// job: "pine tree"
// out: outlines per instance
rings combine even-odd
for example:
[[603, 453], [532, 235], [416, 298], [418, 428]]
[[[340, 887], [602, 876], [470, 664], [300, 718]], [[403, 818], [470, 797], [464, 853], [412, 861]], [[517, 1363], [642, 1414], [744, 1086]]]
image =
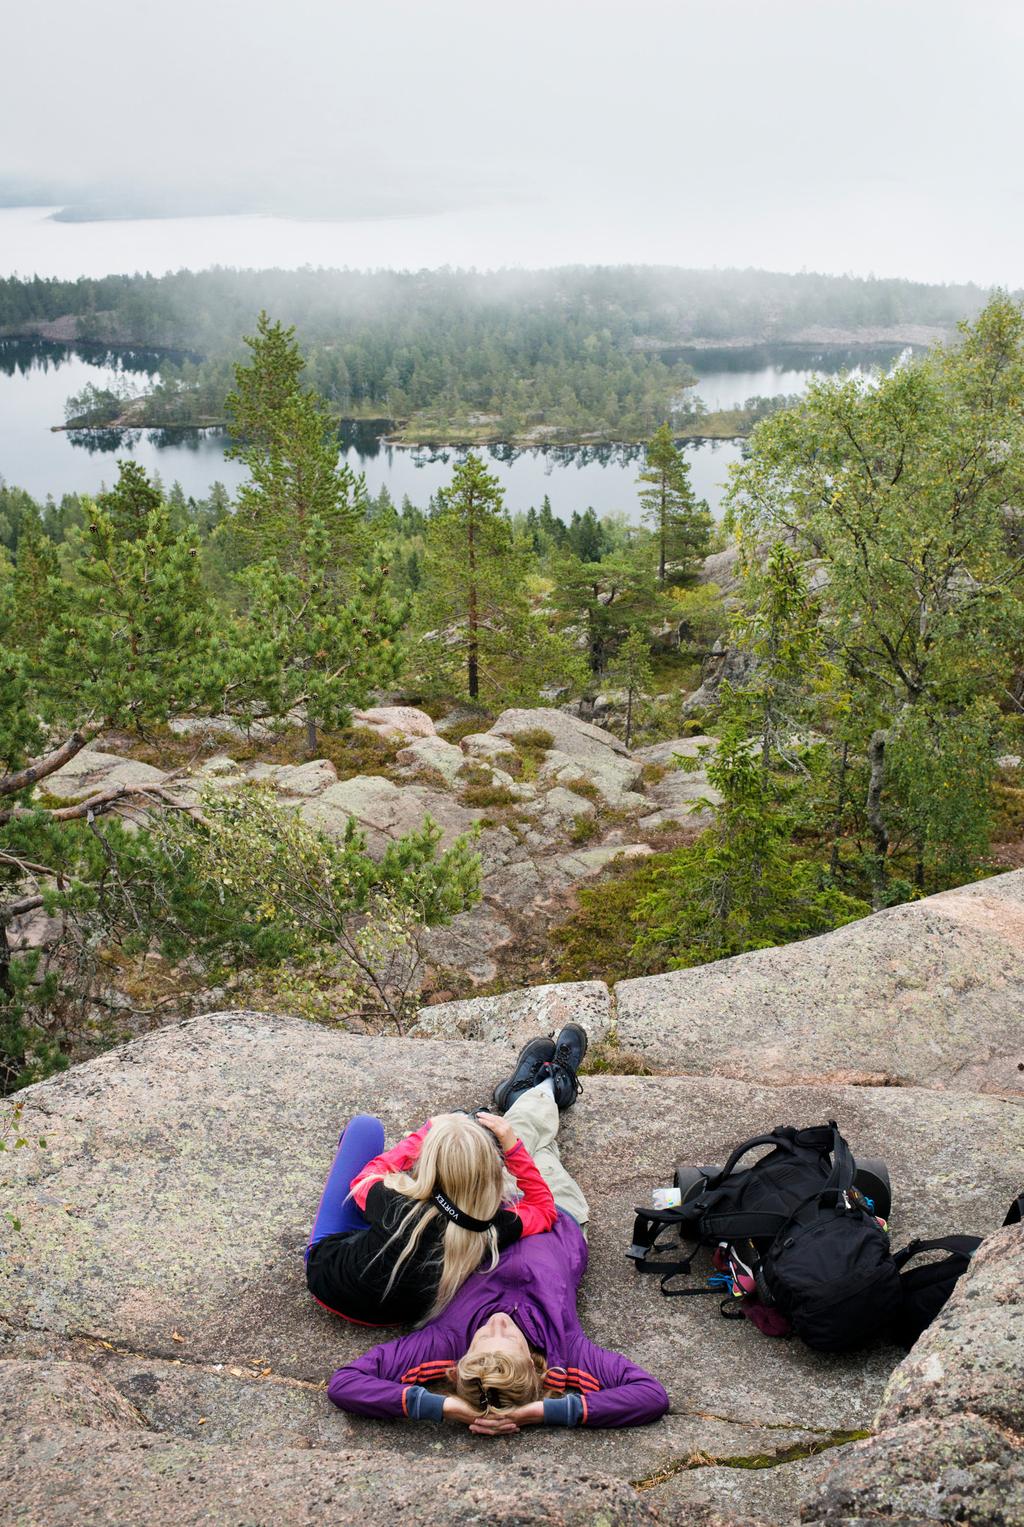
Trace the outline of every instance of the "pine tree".
[[658, 545], [658, 578], [662, 585], [666, 584], [670, 563], [677, 577], [685, 577], [708, 552], [712, 517], [705, 501], [696, 499], [690, 481], [690, 467], [673, 441], [668, 425], [662, 424], [647, 445], [645, 470], [641, 472], [638, 482], [649, 485], [639, 493], [645, 519], [654, 527]]
[[56, 546], [44, 533], [37, 516], [30, 518], [26, 515], [22, 520], [16, 562], [13, 575], [14, 625], [21, 650], [36, 660], [49, 631], [57, 621], [65, 601]]
[[531, 612], [526, 585], [530, 562], [529, 548], [516, 542], [511, 525], [502, 508], [503, 494], [496, 478], [487, 472], [480, 458], [472, 453], [454, 471], [451, 487], [438, 494], [437, 507], [427, 525], [418, 612], [423, 658], [434, 679], [453, 685], [473, 701], [535, 696], [545, 684], [579, 680], [579, 667], [569, 647]]
[[653, 672], [650, 660], [650, 639], [640, 628], [633, 628], [625, 639], [609, 669], [609, 675], [612, 681], [626, 690], [625, 746], [629, 749], [632, 745], [636, 719], [643, 695], [650, 693], [653, 683]]
[[224, 527], [225, 535], [242, 549], [247, 565], [238, 577], [244, 606], [237, 642], [238, 668], [232, 691], [234, 703], [243, 713], [281, 715], [300, 706], [306, 717], [306, 745], [311, 757], [316, 750], [318, 725], [344, 725], [353, 705], [364, 704], [372, 688], [394, 681], [401, 663], [397, 640], [406, 612], [391, 598], [383, 564], [374, 555], [367, 522], [365, 484], [340, 460], [336, 431], [320, 398], [300, 385], [304, 365], [293, 331], [262, 314], [250, 345], [250, 363], [236, 368], [236, 387], [228, 402], [240, 441], [235, 450], [249, 468], [250, 480], [238, 491], [236, 515]]
[[16, 918], [45, 907], [81, 925], [80, 959], [94, 949], [107, 887], [123, 884], [124, 855], [132, 852], [133, 838], [107, 816], [127, 803], [167, 795], [160, 784], [116, 785], [62, 806], [37, 799], [33, 792], [104, 729], [143, 731], [214, 704], [222, 672], [220, 643], [212, 641], [211, 616], [199, 576], [198, 545], [192, 532], [175, 533], [165, 504], [153, 501], [146, 478], [122, 469], [122, 483], [104, 498], [107, 508], [83, 500], [87, 528], [64, 581], [45, 540], [31, 533], [22, 542], [24, 558], [13, 572], [0, 568], [0, 1091], [15, 1077], [29, 1081], [59, 1062], [59, 1050], [41, 1023], [60, 983], [57, 972], [45, 972], [46, 945], [23, 958], [14, 956], [6, 930]]
[[555, 587], [551, 597], [565, 636], [583, 641], [591, 675], [602, 675], [614, 653], [635, 627], [649, 628], [664, 614], [669, 604], [659, 589], [649, 541], [645, 540], [606, 555], [600, 562], [582, 562], [566, 551], [554, 564]]
[[542, 501], [542, 505], [538, 518], [538, 528], [550, 546], [560, 547], [565, 543], [567, 535], [567, 528], [564, 522], [553, 514], [549, 496], [545, 494]]
[[244, 543], [248, 562], [275, 561], [279, 566], [301, 570], [300, 543], [314, 518], [321, 522], [339, 564], [345, 564], [368, 547], [363, 527], [366, 505], [365, 484], [339, 458], [337, 432], [319, 396], [302, 387], [303, 360], [293, 331], [261, 313], [256, 336], [245, 339], [252, 355], [248, 364], [235, 367], [236, 386], [226, 402], [238, 442], [231, 450], [249, 469], [250, 480], [239, 489], [230, 531]]
[[678, 851], [637, 909], [635, 952], [684, 967], [820, 933], [867, 913], [867, 903], [842, 891], [826, 866], [799, 852], [799, 831], [811, 824], [817, 799], [816, 787], [824, 770], [826, 746], [814, 724], [826, 664], [818, 607], [809, 589], [804, 568], [790, 547], [778, 541], [747, 583], [749, 604], [733, 617], [734, 638], [758, 660], [745, 686], [722, 685], [715, 752], [708, 750], [707, 775], [717, 799], [694, 804], [714, 808], [714, 821], [692, 845]]
[[129, 458], [118, 461], [119, 479], [112, 489], [98, 495], [96, 499], [97, 508], [109, 518], [113, 534], [121, 541], [134, 540], [145, 531], [149, 515], [161, 505], [162, 495], [158, 487], [150, 480], [142, 466], [137, 462]]
[[567, 545], [582, 562], [599, 562], [606, 548], [602, 527], [592, 507], [588, 507], [581, 516], [578, 511], [574, 511], [566, 540]]
[[511, 526], [503, 512], [503, 494], [496, 478], [488, 474], [481, 459], [471, 452], [455, 470], [450, 488], [438, 494], [438, 510], [427, 525], [424, 572], [426, 592], [421, 608], [424, 620], [442, 628], [440, 639], [450, 651], [457, 647], [464, 655], [466, 692], [472, 701], [480, 696], [481, 668], [489, 672], [493, 658], [507, 656], [506, 617], [513, 604], [521, 603], [525, 567], [514, 546]]

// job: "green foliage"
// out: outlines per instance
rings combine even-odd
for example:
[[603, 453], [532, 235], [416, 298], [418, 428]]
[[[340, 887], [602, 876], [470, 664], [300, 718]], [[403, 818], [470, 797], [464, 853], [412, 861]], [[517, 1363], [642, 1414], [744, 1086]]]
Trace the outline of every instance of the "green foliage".
[[633, 629], [650, 629], [669, 607], [659, 592], [656, 567], [650, 542], [640, 541], [633, 546], [605, 556], [599, 563], [584, 563], [566, 554], [555, 563], [555, 587], [551, 598], [563, 633], [584, 644], [591, 675], [602, 675], [617, 649]]
[[740, 690], [725, 686], [721, 699], [724, 728], [757, 738], [762, 768], [769, 769], [776, 757], [792, 768], [802, 734], [818, 720], [817, 693], [830, 679], [824, 668], [824, 646], [818, 601], [812, 596], [802, 563], [790, 546], [779, 540], [756, 563], [746, 568], [745, 602], [731, 619], [731, 639], [755, 658], [752, 676]]
[[602, 825], [597, 813], [588, 816], [582, 814], [573, 818], [568, 835], [571, 842], [577, 845], [585, 844], [601, 834]]
[[545, 728], [536, 727], [519, 730], [510, 740], [519, 753], [541, 753], [550, 750], [554, 747], [554, 735]]
[[740, 727], [726, 731], [707, 767], [709, 784], [723, 797], [716, 809], [716, 821], [692, 845], [678, 850], [655, 874], [653, 887], [639, 902], [634, 918], [637, 952], [665, 968], [681, 968], [821, 933], [866, 914], [869, 905], [837, 889], [822, 866], [796, 853], [792, 838], [801, 825], [800, 798], [767, 771]]
[[671, 968], [697, 964], [823, 932], [866, 913], [866, 903], [842, 889], [826, 868], [798, 846], [800, 837], [813, 829], [818, 780], [825, 763], [825, 749], [812, 730], [824, 664], [818, 611], [801, 564], [790, 547], [779, 540], [747, 576], [747, 605], [733, 617], [733, 637], [758, 660], [748, 684], [740, 689], [724, 683], [720, 692], [719, 745], [705, 750], [708, 781], [715, 796], [695, 803], [695, 809], [714, 807], [715, 821], [695, 841], [667, 858], [634, 912], [637, 954]]
[[420, 661], [428, 677], [448, 693], [493, 706], [536, 699], [545, 683], [578, 683], [582, 670], [572, 650], [531, 609], [527, 589], [530, 549], [516, 538], [502, 507], [503, 495], [497, 481], [472, 452], [454, 471], [451, 487], [439, 494], [437, 507], [426, 528], [422, 586], [416, 605]]
[[40, 507], [26, 491], [6, 484], [0, 478], [0, 566], [5, 561], [3, 549], [15, 555], [24, 525], [40, 525]]
[[315, 750], [318, 725], [346, 725], [352, 705], [365, 704], [371, 689], [393, 683], [402, 665], [398, 637], [407, 611], [391, 597], [385, 567], [371, 559], [363, 482], [339, 461], [336, 434], [317, 395], [301, 388], [304, 365], [293, 332], [260, 313], [256, 336], [248, 340], [250, 364], [236, 367], [236, 387], [228, 403], [242, 443], [235, 447], [252, 475], [239, 491], [236, 514], [223, 522], [219, 535], [237, 551], [244, 566], [238, 577], [243, 615], [234, 634], [235, 667], [231, 677], [232, 707], [242, 714], [282, 716], [297, 706], [305, 710], [309, 751]]
[[[43, 635], [14, 625], [15, 600], [0, 592], [0, 744], [0, 966], [0, 1091], [35, 1080], [67, 1064], [68, 1036], [96, 1026], [91, 1011], [105, 984], [101, 969], [103, 940], [119, 936], [119, 924], [109, 916], [110, 888], [130, 881], [140, 839], [103, 815], [126, 801], [126, 786], [88, 794], [79, 805], [33, 797], [34, 778], [45, 780], [57, 762], [74, 756], [101, 726], [142, 727], [203, 706], [216, 673], [207, 651], [205, 612], [194, 586], [195, 568], [189, 539], [170, 535], [164, 505], [152, 510], [133, 541], [118, 540], [110, 516], [93, 511], [88, 542], [73, 569], [77, 579], [50, 599], [52, 622]], [[8, 934], [19, 917], [48, 915], [42, 946], [21, 953]], [[136, 807], [161, 794], [151, 787], [135, 793]]]
[[125, 405], [125, 398], [117, 392], [108, 388], [101, 388], [92, 383], [87, 383], [79, 393], [69, 395], [64, 406], [65, 421], [68, 427], [84, 427], [107, 424], [120, 417]]
[[465, 805], [477, 808], [492, 808], [513, 805], [519, 797], [507, 786], [487, 780], [488, 781], [471, 782], [462, 790], [462, 800]]
[[[43, 731], [37, 707], [33, 702], [33, 675], [28, 653], [21, 644], [23, 608], [17, 594], [15, 579], [0, 561], [0, 762], [7, 773], [19, 768], [28, 756], [42, 741]], [[33, 621], [29, 631], [30, 639], [37, 643], [39, 634]]]
[[97, 496], [97, 506], [109, 520], [113, 535], [119, 541], [134, 541], [146, 532], [151, 515], [160, 508], [164, 500], [163, 494], [149, 479], [140, 464], [130, 458], [118, 462], [118, 479], [113, 489]]
[[707, 554], [712, 521], [706, 502], [697, 500], [690, 483], [690, 467], [674, 443], [669, 425], [662, 424], [647, 445], [645, 468], [637, 481], [646, 485], [639, 495], [645, 518], [654, 528], [658, 549], [658, 579], [663, 586], [668, 579], [670, 566], [673, 580], [683, 581]]
[[514, 751], [501, 754], [501, 767], [514, 778], [527, 783], [535, 779], [544, 760], [546, 752], [554, 748], [554, 736], [544, 728], [530, 728], [516, 734], [508, 739]]
[[[404, 419], [407, 439], [475, 440], [484, 437], [647, 439], [660, 422], [675, 415], [682, 427], [699, 412], [679, 395], [694, 379], [677, 350], [688, 337], [792, 339], [810, 324], [849, 329], [882, 324], [950, 324], [980, 309], [985, 297], [977, 286], [939, 287], [904, 281], [740, 271], [580, 267], [540, 272], [179, 271], [160, 278], [144, 275], [71, 281], [11, 278], [0, 281], [0, 326], [7, 332], [35, 332], [41, 321], [74, 314], [82, 339], [191, 350], [193, 357], [161, 366], [161, 383], [147, 405], [147, 421], [209, 422], [223, 416], [232, 367], [254, 312], [264, 308], [299, 326], [309, 354], [309, 381], [341, 416]], [[745, 427], [758, 400], [749, 400], [742, 417], [724, 427]]]
[[249, 364], [235, 367], [236, 386], [226, 402], [238, 442], [231, 451], [245, 462], [251, 480], [240, 488], [230, 532], [247, 548], [247, 562], [273, 561], [290, 569], [303, 565], [302, 536], [315, 522], [340, 555], [358, 551], [365, 506], [365, 487], [346, 465], [340, 464], [336, 431], [319, 396], [301, 385], [305, 364], [293, 333], [263, 312], [258, 317], [256, 335], [245, 339], [250, 352]]
[[229, 795], [210, 794], [203, 801], [203, 831], [171, 820], [161, 826], [156, 837], [169, 865], [199, 889], [203, 915], [188, 928], [208, 961], [229, 959], [237, 967], [301, 970], [316, 966], [322, 979], [329, 963], [338, 968], [333, 982], [336, 996], [351, 998], [350, 1010], [377, 1011], [401, 1025], [406, 1016], [420, 962], [415, 939], [420, 927], [445, 923], [480, 899], [480, 865], [469, 838], [463, 837], [439, 854], [440, 830], [428, 817], [420, 830], [390, 844], [378, 862], [366, 854], [365, 839], [352, 820], [340, 844], [309, 827], [296, 812], [281, 807], [266, 791], [245, 790]]
[[672, 600], [671, 619], [679, 624], [681, 646], [689, 646], [704, 652], [710, 651], [716, 641], [726, 633], [728, 619], [720, 588], [713, 581], [688, 587], [674, 586], [669, 590]]
[[[653, 433], [644, 479], [654, 535], [586, 510], [559, 520], [549, 504], [511, 521], [496, 481], [471, 454], [428, 511], [376, 497], [340, 463], [333, 410], [433, 411], [440, 429], [478, 409], [504, 430], [618, 420], [649, 435], [665, 414], [669, 369], [651, 354], [672, 301], [643, 317], [634, 299], [661, 278], [581, 272], [534, 286], [535, 307], [516, 316], [486, 279], [423, 282], [428, 320], [402, 278], [334, 285], [281, 276], [280, 291], [306, 294], [307, 309], [281, 308], [313, 336], [307, 364], [290, 327], [261, 315], [230, 397], [239, 454], [250, 469], [234, 515], [223, 489], [199, 505], [124, 462], [111, 492], [43, 505], [0, 487], [0, 1086], [32, 1081], [120, 1031], [108, 994], [151, 1016], [158, 1005], [138, 963], [146, 953], [179, 962], [176, 978], [229, 982], [237, 994], [329, 1019], [338, 1011], [403, 1024], [413, 999], [422, 927], [455, 915], [479, 896], [479, 863], [465, 840], [443, 855], [430, 823], [374, 864], [355, 828], [335, 844], [257, 791], [215, 797], [131, 830], [110, 809], [168, 810], [167, 792], [136, 790], [62, 803], [47, 771], [106, 728], [133, 739], [131, 755], [160, 761], [168, 721], [216, 707], [249, 718], [306, 713], [307, 738], [346, 773], [391, 769], [391, 746], [331, 730], [400, 676], [406, 595], [416, 612], [410, 681], [436, 709], [472, 695], [492, 709], [605, 675], [627, 691], [626, 730], [680, 735], [677, 703], [639, 717], [636, 705], [723, 636], [754, 659], [743, 687], [722, 687], [708, 777], [719, 799], [714, 824], [687, 846], [626, 866], [579, 893], [580, 910], [560, 934], [564, 975], [615, 978], [712, 959], [824, 931], [893, 901], [984, 873], [997, 791], [1003, 831], [1015, 831], [1020, 781], [993, 778], [1024, 658], [1019, 520], [1006, 507], [1024, 501], [1024, 315], [998, 296], [956, 346], [866, 385], [852, 379], [816, 384], [799, 407], [764, 417], [731, 495], [744, 581], [731, 621], [714, 586], [680, 586], [710, 541], [669, 424]], [[228, 350], [162, 381], [160, 407], [220, 404], [231, 381]], [[554, 740], [541, 729], [514, 739], [501, 767], [529, 780]], [[483, 769], [463, 777], [465, 800], [482, 807], [513, 804]], [[369, 308], [330, 327], [323, 292], [358, 288]], [[683, 623], [682, 652], [651, 659], [651, 636], [665, 620]], [[260, 749], [280, 762], [298, 755], [298, 734], [283, 732]], [[25, 916], [48, 918], [37, 951], [17, 947]], [[578, 844], [601, 832], [602, 817], [579, 815], [569, 834]], [[205, 323], [226, 347], [231, 300]], [[234, 292], [214, 273], [189, 291]], [[0, 282], [0, 311], [28, 291]], [[451, 333], [427, 353], [443, 314]]]
[[[819, 603], [821, 628], [831, 670], [831, 723], [836, 752], [837, 824], [849, 813], [849, 790], [859, 778], [864, 794], [856, 816], [872, 842], [869, 864], [876, 906], [892, 900], [891, 876], [903, 880], [897, 861], [909, 834], [916, 885], [935, 890], [984, 853], [987, 767], [980, 766], [985, 743], [994, 746], [990, 703], [1005, 699], [1024, 641], [1021, 577], [1024, 570], [1005, 509], [1024, 494], [1024, 312], [1005, 296], [996, 295], [956, 347], [938, 348], [924, 360], [899, 367], [872, 385], [853, 379], [815, 382], [802, 406], [759, 425], [749, 461], [735, 474], [730, 510], [751, 568], [764, 542], [785, 536], [799, 556], [820, 560], [825, 576]], [[970, 757], [979, 765], [976, 788], [968, 783]]]
[[[112, 977], [131, 994], [133, 964], [155, 950], [172, 963], [187, 960], [196, 987], [232, 982], [240, 990], [279, 1004], [290, 996], [317, 1017], [314, 988], [329, 993], [340, 1014], [403, 1023], [414, 1000], [421, 929], [446, 922], [479, 899], [480, 863], [468, 837], [439, 852], [440, 831], [428, 818], [421, 830], [391, 844], [378, 862], [371, 858], [353, 822], [339, 844], [324, 836], [258, 789], [205, 794], [200, 817], [172, 812], [131, 833], [115, 818], [59, 823], [45, 810], [20, 816], [6, 831], [4, 851], [25, 861], [28, 845], [45, 849], [52, 876], [42, 899], [44, 910], [59, 916], [61, 934], [40, 951], [8, 957], [0, 992], [1, 1090], [24, 1085], [68, 1064], [68, 1057], [122, 1036], [116, 1022], [98, 1029], [94, 1011]], [[178, 1006], [186, 997], [176, 981], [170, 994]], [[130, 1018], [136, 1007], [126, 996], [120, 1012]]]
[[67, 1067], [68, 1059], [56, 1037], [41, 1026], [57, 994], [55, 977], [51, 974], [39, 981], [40, 956], [35, 950], [16, 960], [11, 960], [5, 927], [0, 926], [0, 970], [4, 971], [3, 982], [0, 986], [0, 1094], [5, 1094], [13, 1088], [31, 1084]]
[[639, 721], [642, 697], [652, 689], [653, 681], [649, 639], [642, 631], [635, 629], [628, 634], [609, 670], [609, 677], [612, 683], [622, 687], [626, 693], [626, 708], [624, 741], [627, 748], [632, 746], [635, 728]]
[[999, 715], [991, 700], [979, 699], [963, 713], [930, 715], [922, 706], [908, 710], [888, 750], [888, 786], [892, 801], [892, 834], [908, 837], [917, 857], [917, 878], [920, 885], [956, 885], [974, 879], [989, 850], [993, 812], [993, 786], [1001, 731]]
[[649, 956], [637, 948], [637, 909], [653, 887], [659, 870], [666, 864], [668, 856], [653, 855], [637, 860], [619, 860], [597, 884], [581, 887], [576, 894], [578, 906], [572, 917], [551, 932], [552, 942], [559, 955], [558, 978], [566, 981], [600, 979], [609, 983], [655, 973], [659, 968], [660, 950]]
[[132, 729], [162, 722], [184, 709], [197, 709], [217, 692], [218, 666], [211, 654], [212, 619], [209, 601], [201, 582], [194, 534], [174, 532], [166, 506], [158, 502], [128, 518], [116, 491], [95, 504], [85, 501], [86, 527], [70, 544], [69, 575], [63, 578], [51, 545], [31, 526], [22, 537], [13, 576], [0, 574], [0, 650], [4, 655], [0, 672], [0, 759], [11, 772], [42, 744], [44, 726], [59, 734], [85, 727], [93, 734], [105, 726]]

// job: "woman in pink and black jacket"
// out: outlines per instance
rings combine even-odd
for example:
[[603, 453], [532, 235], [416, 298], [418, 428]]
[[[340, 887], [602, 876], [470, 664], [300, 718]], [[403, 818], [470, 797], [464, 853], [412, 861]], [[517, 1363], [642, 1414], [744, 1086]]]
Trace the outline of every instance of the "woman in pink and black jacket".
[[527, 1146], [558, 1207], [552, 1229], [518, 1240], [503, 1252], [496, 1264], [473, 1273], [443, 1310], [414, 1333], [375, 1348], [334, 1373], [328, 1388], [329, 1398], [344, 1411], [372, 1417], [403, 1417], [420, 1422], [457, 1422], [482, 1435], [501, 1435], [535, 1424], [618, 1428], [655, 1421], [669, 1409], [667, 1393], [656, 1379], [618, 1353], [597, 1346], [584, 1335], [576, 1310], [577, 1290], [587, 1264], [587, 1203], [580, 1189], [562, 1165], [556, 1141], [560, 1110], [576, 1099], [575, 1065], [587, 1043], [584, 1035], [581, 1044], [568, 1045], [562, 1066], [546, 1071], [521, 1057], [516, 1072], [495, 1097], [506, 1106], [505, 1122]]
[[[345, 1129], [320, 1202], [306, 1254], [307, 1285], [316, 1301], [333, 1313], [360, 1324], [413, 1324], [441, 1313], [471, 1273], [483, 1266], [496, 1267], [499, 1255], [518, 1240], [548, 1230], [557, 1218], [552, 1194], [510, 1121], [485, 1112], [474, 1116], [463, 1113], [438, 1115], [386, 1152], [382, 1121], [367, 1115], [355, 1117]], [[547, 1039], [540, 1044], [553, 1051], [555, 1046]]]

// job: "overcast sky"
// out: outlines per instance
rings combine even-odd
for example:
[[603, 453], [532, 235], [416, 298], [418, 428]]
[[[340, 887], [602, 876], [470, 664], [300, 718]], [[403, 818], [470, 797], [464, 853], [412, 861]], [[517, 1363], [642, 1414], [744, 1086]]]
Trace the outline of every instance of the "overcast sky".
[[[474, 264], [638, 261], [848, 271], [1024, 285], [1024, 69], [1024, 4], [1017, 0], [535, 0], [121, 0], [36, 0], [4, 11], [4, 89], [0, 97], [0, 174], [157, 195], [230, 194], [249, 205], [285, 206], [356, 219], [345, 263]], [[247, 263], [264, 263], [266, 252], [255, 246]], [[315, 260], [327, 235], [310, 236]]]

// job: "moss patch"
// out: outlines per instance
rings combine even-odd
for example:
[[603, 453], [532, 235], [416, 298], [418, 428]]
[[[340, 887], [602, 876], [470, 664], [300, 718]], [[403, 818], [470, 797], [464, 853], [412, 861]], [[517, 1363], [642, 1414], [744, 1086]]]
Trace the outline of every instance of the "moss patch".
[[[102, 744], [119, 755], [166, 770], [188, 767], [223, 752], [239, 763], [258, 761], [279, 765], [299, 765], [310, 761], [303, 728], [288, 727], [269, 738], [240, 738], [218, 734], [202, 736], [180, 736], [165, 728], [158, 728], [142, 737], [116, 734], [101, 739]], [[340, 781], [362, 774], [397, 778], [395, 759], [397, 752], [406, 745], [406, 738], [384, 738], [371, 728], [355, 726], [341, 730], [323, 730], [319, 732], [314, 757], [327, 759], [334, 765]]]
[[543, 728], [533, 728], [508, 739], [515, 752], [502, 756], [502, 767], [515, 778], [525, 782], [535, 780], [546, 753], [554, 747], [554, 736]]
[[477, 808], [495, 808], [514, 804], [517, 800], [516, 795], [506, 786], [494, 783], [483, 784], [470, 784], [462, 791], [461, 800], [467, 806]]
[[620, 1047], [613, 1038], [592, 1044], [589, 1048], [581, 1068], [582, 1074], [637, 1076], [648, 1076], [654, 1074], [639, 1053]]
[[[464, 717], [450, 724], [444, 724], [442, 734], [446, 741], [456, 746], [467, 736], [487, 731], [495, 718], [489, 713], [482, 712], [477, 715]], [[434, 717], [435, 721], [444, 719], [443, 714], [440, 718]]]
[[574, 818], [568, 834], [570, 842], [576, 845], [585, 844], [600, 836], [603, 830], [602, 823], [597, 815], [581, 815]]
[[602, 979], [611, 984], [623, 979], [656, 973], [656, 967], [632, 952], [635, 935], [633, 914], [638, 902], [653, 887], [655, 875], [667, 863], [668, 855], [653, 854], [640, 860], [620, 860], [596, 883], [580, 890], [577, 895], [577, 911], [564, 923], [552, 930], [552, 946], [558, 960], [558, 979], [568, 981]]
[[602, 798], [595, 784], [591, 781], [584, 778], [567, 781], [560, 781], [564, 788], [577, 795], [592, 802], [596, 805], [601, 803]]
[[655, 1473], [630, 1482], [633, 1488], [642, 1491], [664, 1483], [679, 1473], [703, 1467], [719, 1467], [756, 1470], [777, 1467], [811, 1458], [831, 1449], [869, 1438], [874, 1434], [869, 1430], [845, 1430], [823, 1434], [806, 1443], [795, 1443], [788, 1447], [762, 1454], [717, 1456], [699, 1450], [667, 1464]]

